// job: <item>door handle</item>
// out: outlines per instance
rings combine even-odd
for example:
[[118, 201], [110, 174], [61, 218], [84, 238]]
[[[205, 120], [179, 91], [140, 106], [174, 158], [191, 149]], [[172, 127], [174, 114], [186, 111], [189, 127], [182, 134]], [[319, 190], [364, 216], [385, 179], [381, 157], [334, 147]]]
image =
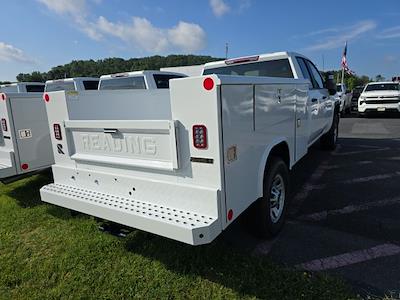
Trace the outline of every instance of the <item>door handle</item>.
[[317, 102], [319, 100], [316, 98], [312, 98], [311, 101], [313, 103]]
[[327, 96], [323, 96], [322, 99], [325, 99], [323, 100], [327, 99]]
[[104, 131], [104, 133], [109, 134], [114, 134], [118, 133], [118, 129], [113, 129], [105, 128]]

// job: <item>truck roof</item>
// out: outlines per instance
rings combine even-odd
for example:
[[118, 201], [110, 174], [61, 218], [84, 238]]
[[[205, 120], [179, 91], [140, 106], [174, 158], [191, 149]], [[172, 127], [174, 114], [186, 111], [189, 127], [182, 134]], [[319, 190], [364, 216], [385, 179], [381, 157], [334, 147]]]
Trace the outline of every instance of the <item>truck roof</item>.
[[79, 81], [88, 80], [99, 80], [99, 78], [93, 77], [74, 77], [72, 78], [67, 78], [51, 80], [47, 80], [46, 83], [47, 85], [48, 83], [63, 82]]
[[[45, 86], [45, 84], [40, 82], [19, 82], [15, 83], [12, 83], [8, 84], [0, 85], [0, 92], [9, 93], [22, 93], [26, 92], [28, 86], [32, 87], [33, 86]], [[28, 91], [31, 92], [37, 92], [35, 91]]]
[[281, 59], [290, 58], [288, 57], [296, 56], [305, 58], [309, 59], [308, 58], [301, 54], [295, 52], [291, 52], [286, 51], [282, 52], [278, 52], [261, 54], [257, 55], [247, 56], [212, 62], [207, 63], [204, 65], [204, 69], [207, 69], [228, 66], [226, 65], [237, 63], [250, 63], [258, 61], [263, 61]]
[[169, 75], [188, 76], [186, 75], [181, 73], [171, 72], [162, 71], [154, 70], [141, 70], [143, 71], [126, 72], [113, 74], [103, 75], [99, 78], [102, 79], [104, 79], [120, 77], [126, 77], [145, 76], [149, 76], [157, 74], [165, 75]]
[[387, 84], [400, 84], [399, 82], [387, 81], [384, 81], [380, 82], [371, 82], [366, 85], [372, 85]]

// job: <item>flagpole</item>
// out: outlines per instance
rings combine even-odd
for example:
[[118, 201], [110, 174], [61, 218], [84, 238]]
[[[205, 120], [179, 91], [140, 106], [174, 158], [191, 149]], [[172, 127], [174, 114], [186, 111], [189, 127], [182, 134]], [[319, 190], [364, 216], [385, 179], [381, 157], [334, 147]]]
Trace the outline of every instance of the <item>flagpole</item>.
[[342, 74], [341, 83], [343, 86], [344, 82], [344, 72], [345, 70], [343, 66], [342, 68]]

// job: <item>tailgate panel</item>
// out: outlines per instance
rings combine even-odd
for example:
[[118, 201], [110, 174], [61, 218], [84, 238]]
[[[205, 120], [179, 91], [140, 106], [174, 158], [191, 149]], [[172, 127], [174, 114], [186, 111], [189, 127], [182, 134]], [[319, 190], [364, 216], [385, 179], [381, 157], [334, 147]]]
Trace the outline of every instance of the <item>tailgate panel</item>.
[[76, 161], [116, 165], [120, 167], [134, 167], [158, 169], [173, 170], [178, 168], [178, 163], [176, 142], [175, 125], [173, 121], [166, 120], [164, 121], [65, 121], [66, 132], [72, 142], [70, 151], [72, 159]]

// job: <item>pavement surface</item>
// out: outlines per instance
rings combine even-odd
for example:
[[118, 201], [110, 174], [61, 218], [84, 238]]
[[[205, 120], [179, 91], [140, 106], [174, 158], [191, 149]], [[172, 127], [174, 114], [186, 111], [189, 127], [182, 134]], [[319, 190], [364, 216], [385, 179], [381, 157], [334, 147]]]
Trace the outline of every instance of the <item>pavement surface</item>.
[[332, 152], [323, 151], [317, 145], [312, 147], [309, 154], [298, 163], [292, 172], [292, 186], [293, 198], [290, 206], [287, 224], [279, 236], [272, 240], [265, 241], [254, 238], [238, 221], [221, 237], [233, 246], [258, 255], [264, 255], [283, 265], [316, 272], [324, 272], [341, 278], [353, 286], [355, 291], [364, 297], [389, 295], [395, 299], [400, 299], [400, 116], [379, 115], [366, 118], [347, 117], [341, 119], [339, 140], [337, 149]]

